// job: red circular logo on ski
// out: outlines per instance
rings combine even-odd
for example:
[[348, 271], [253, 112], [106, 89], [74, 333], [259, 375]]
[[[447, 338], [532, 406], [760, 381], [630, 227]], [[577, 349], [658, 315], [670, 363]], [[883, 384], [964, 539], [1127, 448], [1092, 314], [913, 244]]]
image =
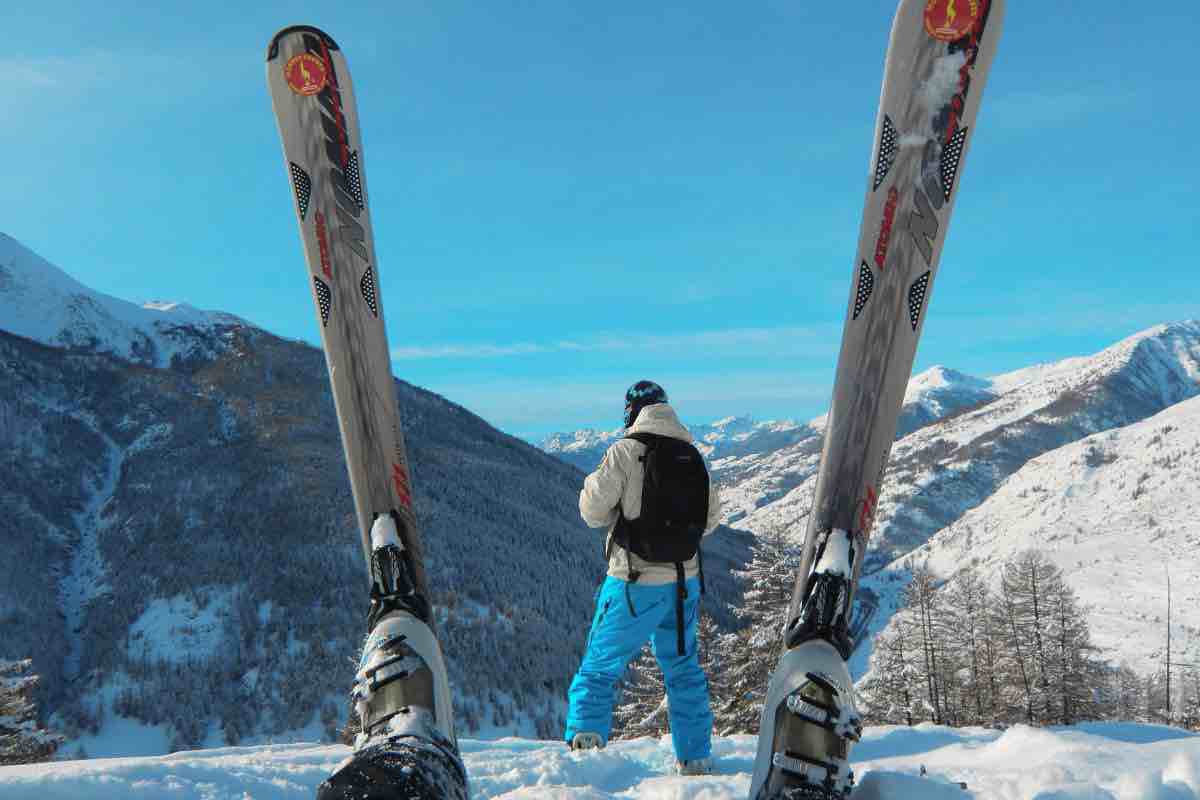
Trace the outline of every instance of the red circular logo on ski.
[[933, 38], [943, 41], [955, 41], [973, 33], [984, 9], [985, 0], [928, 0], [924, 13], [924, 24], [926, 32]]
[[288, 60], [284, 69], [285, 78], [292, 91], [303, 96], [312, 96], [322, 91], [328, 83], [328, 71], [324, 62], [316, 55], [306, 52], [297, 55]]

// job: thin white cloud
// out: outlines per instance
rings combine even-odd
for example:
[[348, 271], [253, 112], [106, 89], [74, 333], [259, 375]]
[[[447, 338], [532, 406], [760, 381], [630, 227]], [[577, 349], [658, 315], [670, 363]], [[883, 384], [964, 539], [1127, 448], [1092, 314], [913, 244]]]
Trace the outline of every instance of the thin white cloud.
[[1129, 90], [1117, 87], [1093, 87], [1076, 89], [1041, 89], [1010, 92], [983, 102], [981, 114], [985, 116], [987, 127], [1009, 131], [1043, 130], [1048, 126], [1065, 124], [1086, 116], [1111, 113], [1114, 108], [1127, 105], [1137, 97]]
[[[438, 381], [426, 387], [471, 410], [502, 430], [536, 440], [553, 431], [573, 430], [585, 427], [613, 428], [620, 427], [624, 393], [631, 381], [642, 376], [634, 375], [595, 381], [548, 381], [544, 378], [500, 378], [476, 381]], [[687, 423], [704, 423], [729, 415], [749, 413], [759, 419], [807, 419], [825, 411], [830, 395], [828, 377], [789, 372], [748, 371], [729, 374], [657, 374], [653, 376], [668, 390], [673, 404]]]
[[396, 347], [391, 350], [391, 355], [394, 360], [449, 359], [472, 358], [494, 358], [518, 356], [555, 352], [564, 349], [554, 345], [544, 345], [532, 343], [521, 343], [504, 345], [483, 343], [463, 345], [438, 345], [411, 347]]
[[9, 85], [16, 88], [37, 89], [51, 88], [59, 85], [61, 78], [44, 63], [11, 59], [0, 59], [0, 73], [5, 74]]
[[[92, 50], [67, 56], [36, 58], [16, 56], [0, 57], [0, 74], [6, 75], [6, 85], [9, 89], [42, 91], [49, 90], [76, 91], [113, 83], [119, 80], [126, 70], [121, 65], [130, 59], [123, 59], [113, 52], [101, 50]], [[145, 60], [146, 56], [140, 56], [138, 60]]]
[[691, 349], [715, 350], [746, 349], [788, 350], [807, 349], [811, 346], [826, 348], [829, 337], [838, 333], [833, 326], [745, 328], [660, 335], [635, 333], [606, 335], [579, 340], [569, 339], [546, 342], [443, 344], [395, 347], [390, 351], [394, 361], [429, 359], [481, 359], [575, 352], [665, 351]]

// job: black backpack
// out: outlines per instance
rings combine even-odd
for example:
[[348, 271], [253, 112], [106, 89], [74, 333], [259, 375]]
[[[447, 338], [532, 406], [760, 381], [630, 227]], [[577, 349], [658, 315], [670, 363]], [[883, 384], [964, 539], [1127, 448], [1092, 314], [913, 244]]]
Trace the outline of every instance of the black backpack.
[[643, 443], [647, 449], [645, 455], [640, 457], [644, 470], [640, 515], [632, 520], [625, 518], [623, 508], [613, 535], [617, 543], [646, 560], [653, 562], [684, 562], [697, 555], [708, 517], [709, 477], [701, 455], [692, 444], [675, 438], [636, 432], [626, 437]]
[[[613, 541], [646, 561], [675, 564], [679, 594], [676, 603], [679, 654], [684, 655], [683, 600], [686, 596], [684, 562], [700, 555], [700, 543], [707, 523], [709, 499], [709, 476], [700, 452], [690, 443], [670, 437], [644, 433], [634, 433], [626, 437], [646, 445], [646, 454], [640, 457], [644, 470], [640, 516], [631, 520], [626, 518], [622, 508], [613, 533]], [[637, 582], [640, 572], [630, 569], [630, 582]], [[701, 590], [703, 594], [703, 567], [700, 571]]]

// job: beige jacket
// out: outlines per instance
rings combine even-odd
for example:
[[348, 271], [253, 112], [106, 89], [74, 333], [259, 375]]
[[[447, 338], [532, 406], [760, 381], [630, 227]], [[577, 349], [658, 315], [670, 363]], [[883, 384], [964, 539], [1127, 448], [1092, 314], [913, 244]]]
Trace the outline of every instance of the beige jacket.
[[[628, 581], [631, 567], [641, 573], [637, 583], [650, 585], [674, 583], [677, 579], [674, 564], [648, 562], [612, 542], [612, 532], [619, 517], [618, 508], [622, 508], [627, 519], [634, 519], [640, 515], [644, 464], [639, 459], [646, 451], [646, 445], [631, 439], [620, 439], [610, 446], [598, 468], [586, 478], [579, 500], [580, 513], [586, 524], [592, 528], [607, 527], [606, 551], [609, 559], [608, 575]], [[692, 442], [694, 437], [682, 424], [673, 409], [665, 402], [644, 407], [627, 433], [649, 433]], [[720, 517], [720, 501], [716, 487], [711, 481], [706, 535], [717, 527]], [[698, 559], [694, 558], [685, 563], [685, 571], [688, 578], [699, 575]]]

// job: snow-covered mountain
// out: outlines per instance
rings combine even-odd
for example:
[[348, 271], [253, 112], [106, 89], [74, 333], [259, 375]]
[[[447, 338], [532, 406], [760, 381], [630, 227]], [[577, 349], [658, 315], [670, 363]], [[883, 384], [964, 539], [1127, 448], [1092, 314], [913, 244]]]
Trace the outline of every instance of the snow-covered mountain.
[[[733, 416], [709, 423], [688, 426], [700, 450], [711, 460], [729, 456], [768, 452], [811, 437], [814, 433], [809, 426], [789, 420], [758, 422], [747, 416]], [[588, 428], [569, 433], [555, 433], [543, 439], [539, 445], [544, 451], [560, 458], [587, 472], [595, 468], [610, 444], [625, 435], [624, 427], [606, 431]]]
[[51, 346], [109, 353], [133, 362], [153, 366], [167, 366], [176, 357], [197, 357], [221, 347], [216, 335], [227, 328], [246, 324], [241, 319], [225, 313], [201, 311], [185, 304], [169, 302], [149, 302], [139, 305], [91, 290], [5, 234], [0, 233], [0, 329]]
[[897, 439], [901, 438], [918, 429], [959, 411], [991, 401], [1000, 393], [995, 380], [982, 379], [942, 366], [935, 366], [911, 378], [907, 387], [897, 426]]
[[[1119, 431], [1200, 394], [1200, 322], [1189, 321], [1156, 326], [1131, 336], [1095, 354], [1032, 367], [992, 378], [983, 387], [968, 378], [960, 407], [941, 406], [941, 417], [899, 439], [889, 461], [864, 571], [868, 575], [916, 550], [976, 507], [1029, 509], [1038, 496], [989, 504], [1004, 483], [1029, 462], [1098, 433]], [[797, 539], [803, 535], [814, 488], [820, 444], [806, 443], [762, 456], [759, 472], [729, 483], [724, 492], [731, 515], [745, 509], [735, 524], [754, 533], [779, 532]], [[1129, 571], [1137, 575], [1162, 572], [1150, 539], [1163, 534], [1140, 526], [1125, 533], [1131, 545]], [[1155, 654], [1142, 639], [1116, 636], [1103, 640], [1114, 645], [1113, 660], [1143, 664]], [[902, 584], [866, 579], [865, 584], [881, 601], [875, 629], [887, 621]], [[1078, 554], [1061, 542], [1057, 557], [1066, 563], [1095, 558], [1085, 545]], [[1063, 500], [1063, 513], [1071, 517], [1091, 513], [1074, 505], [1084, 497], [1076, 492]], [[1182, 481], [1173, 485], [1183, 498], [1200, 498], [1194, 484]], [[921, 395], [939, 382], [926, 373], [913, 379]], [[1186, 534], [1177, 529], [1170, 536], [1173, 548], [1186, 548]], [[861, 648], [853, 665], [861, 674], [871, 648]], [[1077, 470], [1065, 479], [1082, 480], [1083, 475], [1066, 454], [1063, 468]], [[1129, 613], [1152, 619], [1157, 610], [1135, 608]], [[1097, 630], [1106, 623], [1099, 605], [1092, 623]], [[790, 486], [780, 497], [771, 494]]]
[[1047, 554], [1088, 609], [1094, 642], [1104, 651], [1118, 654], [1137, 672], [1147, 674], [1159, 668], [1164, 660], [1167, 601], [1166, 572], [1172, 579], [1173, 661], [1200, 664], [1200, 504], [1200, 397], [1193, 397], [1140, 422], [1087, 437], [1028, 461], [991, 495], [904, 558], [867, 579], [867, 584], [886, 597], [891, 573], [904, 574], [906, 565], [925, 561], [939, 576], [950, 577], [963, 565], [973, 565], [996, 587], [1004, 564], [1024, 550], [1036, 548]]
[[[792, 420], [757, 421], [747, 416], [731, 416], [708, 424], [688, 425], [700, 449], [710, 461], [714, 477], [721, 486], [726, 522], [743, 526], [742, 520], [757, 509], [782, 497], [815, 472], [825, 423], [824, 415], [803, 424]], [[994, 398], [991, 382], [943, 367], [936, 366], [912, 378], [906, 393], [898, 424], [898, 435], [903, 436], [940, 418]], [[541, 442], [542, 449], [586, 471], [594, 469], [610, 444], [625, 433], [619, 428], [608, 432], [589, 429], [552, 435]]]
[[[1095, 354], [1034, 366], [984, 380], [939, 366], [913, 377], [906, 392], [897, 441], [888, 466], [865, 569], [867, 576], [893, 563], [889, 571], [864, 582], [882, 600], [876, 628], [886, 622], [901, 586], [889, 579], [908, 554], [931, 557], [931, 565], [946, 575], [976, 552], [965, 543], [991, 542], [977, 556], [989, 560], [992, 569], [1020, 550], [1042, 543], [1066, 571], [1085, 602], [1093, 604], [1093, 630], [1115, 658], [1145, 668], [1161, 655], [1161, 631], [1155, 617], [1165, 614], [1164, 564], [1184, 561], [1200, 540], [1200, 484], [1183, 467], [1200, 426], [1195, 397], [1200, 394], [1200, 321], [1187, 321], [1150, 327]], [[780, 447], [723, 456], [718, 447], [710, 455], [713, 472], [721, 487], [726, 522], [756, 534], [778, 532], [799, 540], [805, 529], [819, 459], [823, 417], [804, 425], [807, 434]], [[1179, 609], [1194, 607], [1200, 595], [1179, 589]], [[1115, 586], [1112, 573], [1134, 576], [1115, 593], [1098, 588]], [[1190, 567], [1180, 567], [1180, 587], [1199, 578]], [[1200, 626], [1200, 618], [1177, 616], [1181, 624]], [[855, 658], [860, 671], [866, 665], [867, 646]], [[1188, 433], [1160, 433], [1167, 425]]]
[[[1200, 392], [1200, 321], [1157, 326], [1132, 336], [1092, 356], [1026, 369], [993, 378], [972, 403], [970, 392], [961, 396], [963, 406], [942, 406], [946, 415], [898, 440], [888, 465], [867, 563], [868, 572], [928, 541], [929, 537], [990, 496], [1002, 481], [1030, 459], [1096, 432], [1113, 429], [1139, 421]], [[814, 487], [818, 449], [812, 445], [801, 445], [770, 454], [774, 469], [753, 476], [751, 481], [731, 480], [727, 494], [754, 508], [736, 521], [739, 526], [757, 533], [770, 530], [801, 536]], [[772, 484], [794, 487], [775, 500], [761, 487]]]
[[[120, 740], [152, 753], [198, 745], [321, 737], [342, 723], [366, 613], [364, 570], [324, 358], [317, 348], [280, 338], [226, 314], [142, 308], [91, 292], [9, 238], [0, 239], [0, 625], [0, 658], [33, 658], [41, 683], [40, 705], [73, 743], [123, 730]], [[595, 586], [603, 571], [602, 538], [580, 522], [576, 505], [582, 474], [441, 397], [397, 380], [414, 478], [414, 494], [463, 732], [558, 735], [566, 687], [582, 651]], [[724, 574], [743, 563], [747, 537], [730, 534], [714, 556]], [[734, 581], [710, 581], [716, 607], [733, 599]]]

